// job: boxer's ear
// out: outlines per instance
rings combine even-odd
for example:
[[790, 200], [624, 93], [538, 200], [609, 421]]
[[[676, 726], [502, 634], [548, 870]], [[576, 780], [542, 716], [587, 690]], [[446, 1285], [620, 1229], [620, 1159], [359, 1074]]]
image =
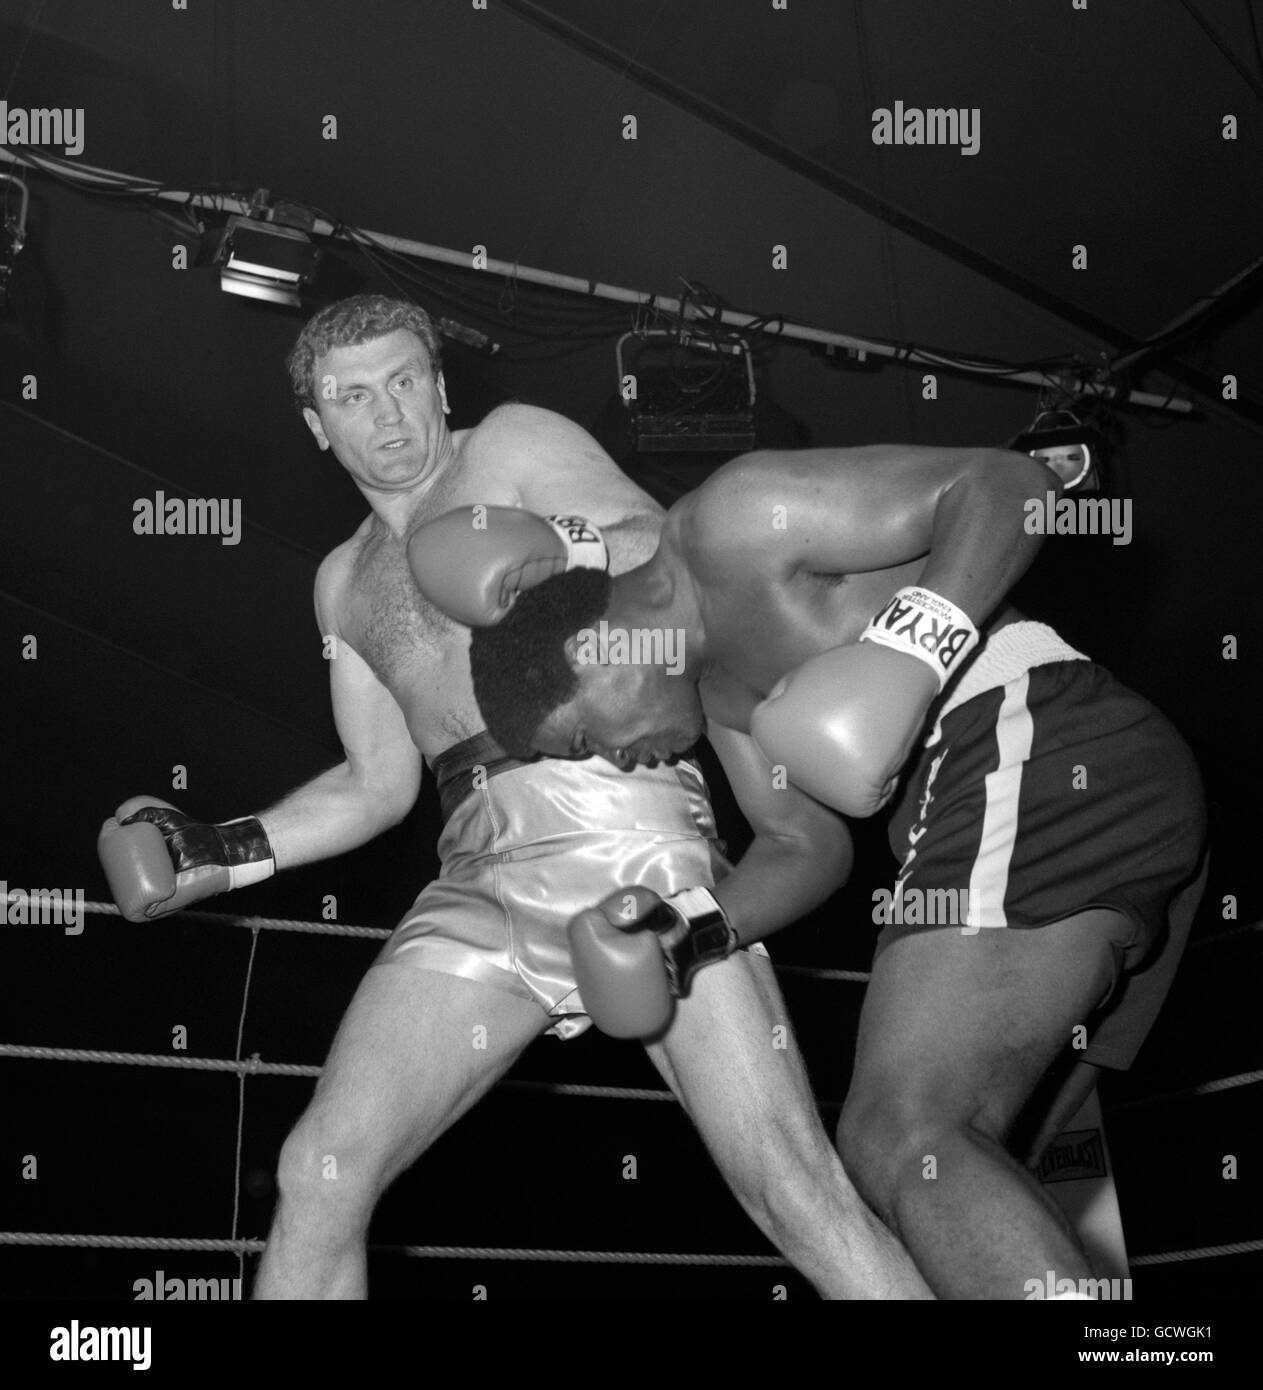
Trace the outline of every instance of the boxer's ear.
[[451, 414], [446, 391], [445, 379], [441, 370], [436, 377], [436, 381], [438, 392], [442, 407], [444, 415]]
[[331, 447], [318, 414], [315, 410], [309, 407], [303, 407], [303, 418], [316, 440], [321, 450], [327, 450]]
[[566, 639], [564, 646], [565, 657], [572, 669], [581, 675], [586, 668], [604, 664], [607, 650], [602, 642], [600, 633], [592, 628], [584, 628]]

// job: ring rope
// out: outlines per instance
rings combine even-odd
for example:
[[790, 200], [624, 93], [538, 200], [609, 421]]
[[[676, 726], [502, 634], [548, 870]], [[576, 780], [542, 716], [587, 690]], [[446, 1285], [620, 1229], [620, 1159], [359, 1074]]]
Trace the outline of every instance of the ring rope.
[[[253, 1074], [316, 1078], [323, 1069], [313, 1065], [262, 1062], [258, 1052], [243, 1060], [240, 1055], [254, 956], [259, 929], [296, 931], [337, 936], [384, 939], [392, 935], [392, 930], [333, 923], [255, 917], [184, 908], [179, 914], [193, 919], [252, 928], [254, 935], [239, 1021], [235, 1059], [194, 1058], [93, 1049], [75, 1049], [0, 1043], [0, 1057], [178, 1068], [236, 1073], [239, 1083], [237, 1178], [233, 1206], [233, 1240], [0, 1232], [0, 1245], [41, 1245], [236, 1253], [243, 1275], [245, 1254], [262, 1252], [265, 1242], [236, 1238], [239, 1209], [240, 1148], [244, 1118], [244, 1077]], [[727, 1256], [529, 1249], [513, 1250], [483, 1247], [373, 1246], [378, 1252], [437, 1259], [467, 1259], [677, 1265], [789, 1267], [788, 1262], [774, 1256]], [[555, 1083], [505, 1081], [504, 1087], [552, 1094], [626, 1100], [676, 1101], [669, 1090]], [[1110, 1110], [1124, 1110], [1222, 1091], [1263, 1081], [1261, 1069], [1111, 1106]], [[1263, 1250], [1263, 1239], [1223, 1245], [1134, 1257], [1130, 1264], [1141, 1267]], [[777, 972], [827, 980], [866, 982], [871, 976], [864, 972], [784, 965]], [[1203, 945], [1256, 932], [1263, 923], [1250, 923], [1193, 944]], [[84, 903], [84, 910], [104, 915], [122, 916], [114, 902]], [[11, 891], [3, 896], [10, 902], [15, 896]]]
[[[790, 1268], [789, 1262], [774, 1256], [717, 1254], [498, 1248], [494, 1247], [370, 1245], [370, 1252], [433, 1259], [471, 1259], [606, 1264], [636, 1263], [661, 1266], [758, 1267]], [[18, 1232], [0, 1232], [0, 1245], [209, 1252], [244, 1255], [262, 1253], [266, 1242], [256, 1239], [211, 1239]]]
[[1129, 1258], [1129, 1264], [1133, 1267], [1151, 1266], [1188, 1261], [1192, 1260], [1263, 1251], [1263, 1239], [1255, 1239], [1242, 1242], [1153, 1254]]
[[638, 1263], [658, 1266], [761, 1267], [790, 1268], [789, 1262], [773, 1256], [739, 1255], [721, 1255], [702, 1253], [675, 1253], [532, 1249], [505, 1249], [489, 1247], [372, 1246], [373, 1251], [419, 1258], [444, 1259], [472, 1259], [600, 1264]]
[[[788, 1261], [772, 1256], [606, 1251], [575, 1251], [540, 1249], [509, 1249], [493, 1247], [371, 1245], [370, 1252], [433, 1259], [473, 1259], [575, 1263], [632, 1263], [679, 1266], [790, 1267]], [[246, 1255], [263, 1253], [265, 1242], [258, 1239], [210, 1239], [0, 1231], [0, 1245], [36, 1247], [176, 1251]], [[1132, 1256], [1127, 1263], [1135, 1268], [1262, 1252], [1263, 1238], [1206, 1247]]]
[[[385, 940], [392, 931], [337, 923], [316, 923], [292, 919], [272, 919], [185, 909], [181, 915], [197, 920], [248, 927], [253, 931], [251, 954], [245, 977], [234, 1059], [195, 1058], [94, 1049], [79, 1049], [0, 1044], [0, 1057], [178, 1068], [236, 1073], [238, 1080], [238, 1115], [232, 1222], [233, 1238], [227, 1240], [44, 1233], [0, 1232], [0, 1245], [112, 1248], [234, 1253], [243, 1279], [246, 1254], [263, 1252], [265, 1242], [239, 1238], [241, 1145], [243, 1137], [246, 1075], [255, 1074], [316, 1078], [322, 1069], [311, 1065], [262, 1062], [258, 1052], [243, 1060], [241, 1050], [259, 929], [282, 930]], [[371, 1248], [381, 1253], [436, 1259], [470, 1259], [542, 1262], [789, 1268], [788, 1262], [779, 1257], [521, 1249], [485, 1247], [380, 1246]], [[628, 1100], [676, 1101], [670, 1090], [533, 1082], [504, 1082], [504, 1086], [552, 1094]], [[1263, 1248], [1263, 1240], [1137, 1257], [1131, 1263], [1138, 1267], [1248, 1252]], [[1117, 1107], [1128, 1108], [1189, 1095], [1206, 1094], [1263, 1080], [1263, 1070], [1218, 1080]], [[784, 965], [779, 972], [820, 979], [865, 982], [869, 973]], [[103, 915], [122, 916], [115, 903], [86, 902], [83, 909]], [[1234, 937], [1255, 929], [1255, 923], [1221, 935]]]
[[248, 1074], [318, 1077], [322, 1068], [311, 1065], [262, 1062], [257, 1054], [242, 1060], [184, 1057], [93, 1049], [78, 1049], [10, 1044], [0, 1044], [0, 1056], [31, 1060], [68, 1061], [190, 1069]]
[[[241, 1075], [270, 1075], [318, 1078], [323, 1068], [315, 1065], [263, 1062], [257, 1054], [241, 1060], [186, 1057], [93, 1049], [81, 1049], [12, 1044], [0, 1044], [0, 1058], [80, 1062], [190, 1069], [237, 1073]], [[514, 1080], [499, 1083], [504, 1088], [560, 1095], [607, 1099], [677, 1102], [675, 1095], [667, 1089], [622, 1087], [601, 1085]]]
[[870, 972], [797, 965], [779, 964], [774, 963], [773, 968], [777, 975], [794, 975], [816, 979], [865, 983], [871, 979]]
[[[389, 939], [394, 929], [325, 922], [315, 922], [298, 919], [279, 919], [209, 911], [202, 909], [186, 908], [167, 915], [242, 927], [375, 939]], [[794, 965], [775, 965], [776, 973], [853, 982], [867, 982], [871, 977], [869, 972]], [[1217, 944], [1263, 931], [1263, 920], [1247, 923], [1190, 942], [1188, 950]], [[84, 901], [84, 911], [104, 915], [122, 916], [114, 902]], [[11, 889], [5, 896], [10, 900], [24, 895]]]
[[1184, 1098], [1208, 1095], [1263, 1081], [1263, 1068], [1231, 1076], [1215, 1079], [1175, 1090], [1111, 1104], [1108, 1109], [1111, 1113], [1164, 1103]]
[[[145, 1066], [185, 1068], [253, 1075], [318, 1077], [323, 1069], [314, 1065], [263, 1062], [257, 1054], [241, 1060], [182, 1057], [154, 1054], [10, 1044], [0, 1044], [0, 1058], [101, 1063]], [[507, 1080], [499, 1084], [506, 1089], [527, 1090], [556, 1095], [640, 1101], [676, 1101], [674, 1093], [664, 1089], [516, 1080]], [[1106, 1109], [1111, 1113], [1164, 1103], [1183, 1098], [1207, 1095], [1263, 1082], [1263, 1068], [1212, 1080], [1177, 1090], [1110, 1104]], [[840, 1108], [841, 1102], [820, 1101], [821, 1109]]]
[[[315, 922], [292, 919], [278, 919], [208, 911], [200, 909], [184, 908], [163, 916], [182, 916], [227, 925], [274, 930], [303, 932], [364, 938], [385, 939], [392, 935], [392, 929], [360, 926], [326, 922]], [[113, 902], [84, 901], [83, 908], [85, 912], [117, 916], [123, 915]], [[14, 897], [12, 890], [7, 896]], [[149, 921], [164, 920], [156, 918]]]
[[[393, 929], [289, 919], [278, 919], [216, 912], [199, 909], [181, 909], [168, 915], [243, 927], [378, 939], [386, 939], [393, 935]], [[868, 972], [825, 969], [807, 966], [777, 965], [776, 972], [826, 979], [866, 982], [871, 978]], [[84, 912], [121, 916], [121, 912], [113, 902], [92, 902], [83, 903]]]
[[1241, 924], [1232, 928], [1190, 941], [1187, 946], [1190, 950], [1257, 933], [1263, 930], [1263, 920]]
[[[246, 1107], [246, 1072], [237, 1071], [237, 1108], [231, 1233], [234, 1240], [238, 1238], [242, 1183], [241, 1179]], [[233, 1060], [240, 1066], [242, 1062], [242, 1048], [249, 1003], [251, 982], [260, 939], [258, 929], [251, 933], [250, 950], [243, 986]], [[244, 1253], [238, 1253], [238, 1275], [244, 1279]], [[252, 1061], [259, 1055], [252, 1054]]]

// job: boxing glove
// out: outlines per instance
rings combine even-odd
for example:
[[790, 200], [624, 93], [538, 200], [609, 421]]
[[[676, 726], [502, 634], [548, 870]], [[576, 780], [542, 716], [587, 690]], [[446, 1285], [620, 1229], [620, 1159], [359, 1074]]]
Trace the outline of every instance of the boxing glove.
[[711, 891], [705, 888], [688, 888], [665, 899], [642, 887], [612, 893], [598, 905], [577, 915], [568, 930], [576, 982], [586, 1011], [601, 1031], [618, 1038], [651, 1037], [663, 1031], [673, 1019], [675, 999], [687, 994], [695, 971], [732, 953], [738, 946], [737, 936]]
[[529, 511], [507, 506], [478, 505], [458, 508], [420, 526], [408, 540], [408, 555], [411, 572], [423, 596], [448, 616], [469, 626], [490, 626], [500, 622], [521, 592], [552, 576], [579, 567], [607, 569], [610, 558], [600, 531], [580, 516], [540, 517]]
[[98, 839], [98, 853], [113, 898], [126, 920], [140, 922], [180, 910], [196, 900], [264, 880], [275, 872], [275, 859], [261, 823], [253, 816], [219, 824], [199, 823], [161, 799], [135, 796], [122, 804], [114, 816], [103, 823]]
[[890, 800], [933, 700], [979, 639], [975, 627], [961, 610], [927, 589], [901, 589], [875, 617], [856, 644], [834, 648], [813, 657], [782, 679], [751, 714], [750, 731], [755, 744], [773, 766], [783, 766], [789, 781], [823, 803], [849, 816], [869, 817]]

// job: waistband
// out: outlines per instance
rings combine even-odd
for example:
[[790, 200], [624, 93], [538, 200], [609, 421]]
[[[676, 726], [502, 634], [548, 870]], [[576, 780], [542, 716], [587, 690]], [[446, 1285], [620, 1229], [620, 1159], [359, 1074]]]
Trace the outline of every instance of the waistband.
[[487, 779], [526, 765], [527, 761], [511, 757], [502, 750], [487, 731], [483, 730], [439, 754], [434, 760], [432, 766], [438, 785], [442, 818], [445, 824], [472, 788], [470, 775], [476, 767], [483, 767]]
[[[526, 766], [549, 763], [556, 760], [543, 756], [528, 760], [517, 759], [506, 754], [484, 729], [439, 754], [431, 765], [437, 780], [442, 819], [446, 823], [473, 788], [470, 777], [475, 768], [481, 766], [487, 779]], [[677, 763], [690, 767], [704, 786], [704, 774], [695, 756], [682, 756]]]
[[1032, 621], [1017, 621], [1001, 628], [989, 636], [975, 658], [965, 669], [938, 714], [938, 721], [969, 700], [992, 689], [1008, 684], [1036, 666], [1066, 661], [1089, 660], [1086, 656], [1071, 647], [1048, 625]]

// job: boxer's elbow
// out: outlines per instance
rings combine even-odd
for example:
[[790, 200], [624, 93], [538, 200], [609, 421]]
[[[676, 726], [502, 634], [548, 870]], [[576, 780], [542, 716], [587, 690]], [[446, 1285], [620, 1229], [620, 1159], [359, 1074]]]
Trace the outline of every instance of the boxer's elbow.
[[836, 892], [849, 882], [854, 868], [855, 858], [854, 842], [846, 822], [838, 815], [829, 815], [827, 824], [820, 824], [802, 838], [801, 853], [804, 862], [821, 866], [820, 872], [827, 878], [827, 892]]
[[367, 840], [394, 827], [404, 820], [414, 805], [420, 789], [420, 773], [409, 766], [389, 769], [347, 769], [352, 813], [359, 832]]
[[1042, 461], [1028, 454], [1002, 449], [987, 449], [980, 451], [970, 475], [982, 491], [993, 496], [997, 494], [1023, 502], [1031, 498], [1042, 500], [1048, 491], [1060, 492], [1063, 480]]

